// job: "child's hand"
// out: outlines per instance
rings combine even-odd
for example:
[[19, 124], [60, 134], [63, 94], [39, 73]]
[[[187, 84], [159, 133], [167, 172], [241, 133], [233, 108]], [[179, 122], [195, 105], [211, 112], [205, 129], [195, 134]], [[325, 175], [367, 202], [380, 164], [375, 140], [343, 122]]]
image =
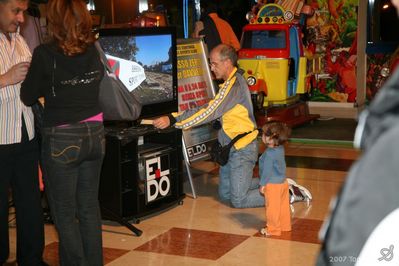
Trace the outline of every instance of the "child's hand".
[[264, 193], [265, 186], [261, 186], [259, 187], [259, 191], [261, 194], [265, 194]]

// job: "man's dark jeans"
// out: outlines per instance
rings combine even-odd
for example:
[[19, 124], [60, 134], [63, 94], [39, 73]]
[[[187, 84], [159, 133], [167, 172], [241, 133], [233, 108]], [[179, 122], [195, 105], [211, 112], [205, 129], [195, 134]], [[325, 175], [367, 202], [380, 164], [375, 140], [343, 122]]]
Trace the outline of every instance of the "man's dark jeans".
[[34, 266], [41, 265], [44, 245], [44, 233], [43, 214], [40, 199], [40, 194], [38, 180], [38, 161], [39, 147], [36, 139], [29, 141], [24, 121], [22, 127], [22, 139], [20, 143], [5, 145], [0, 145], [0, 167], [1, 171], [0, 178], [0, 266], [6, 261], [9, 255], [9, 235], [8, 216], [9, 208], [8, 204], [9, 188], [11, 188], [16, 212], [17, 238], [17, 259], [18, 265], [25, 266], [30, 265]]
[[42, 157], [44, 168], [45, 186], [51, 212], [59, 237], [59, 253], [61, 265], [103, 265], [101, 220], [99, 208], [98, 195], [100, 173], [105, 150], [104, 128], [101, 122], [85, 122], [65, 126], [46, 128], [42, 129]]

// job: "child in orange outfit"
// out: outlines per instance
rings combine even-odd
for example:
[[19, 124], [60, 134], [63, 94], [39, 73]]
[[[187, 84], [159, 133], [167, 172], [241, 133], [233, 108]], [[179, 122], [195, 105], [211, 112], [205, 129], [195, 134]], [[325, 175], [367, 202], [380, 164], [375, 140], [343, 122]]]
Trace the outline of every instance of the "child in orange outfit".
[[266, 149], [259, 159], [260, 191], [265, 196], [266, 218], [266, 227], [261, 229], [260, 233], [267, 236], [272, 235], [280, 236], [282, 231], [291, 231], [291, 222], [288, 183], [286, 179], [286, 168], [284, 148], [283, 144], [287, 141], [291, 130], [284, 124], [279, 122], [268, 122], [262, 128], [263, 132], [262, 136], [262, 140], [266, 145]]

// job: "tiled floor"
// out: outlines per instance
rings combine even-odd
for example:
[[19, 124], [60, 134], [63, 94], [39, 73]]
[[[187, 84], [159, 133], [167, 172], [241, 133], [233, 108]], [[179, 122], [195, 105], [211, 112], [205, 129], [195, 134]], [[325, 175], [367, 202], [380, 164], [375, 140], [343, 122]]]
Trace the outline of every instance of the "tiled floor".
[[[263, 237], [257, 231], [264, 226], [264, 208], [244, 209], [234, 209], [219, 202], [217, 196], [218, 170], [214, 163], [205, 161], [194, 163], [192, 170], [194, 177], [194, 185], [198, 196], [195, 200], [190, 196], [192, 193], [187, 179], [184, 185], [187, 194], [183, 204], [143, 221], [135, 226], [144, 231], [140, 237], [135, 236], [127, 229], [115, 223], [106, 222], [103, 226], [104, 261], [106, 265], [114, 266], [123, 265], [280, 265], [313, 265], [320, 247], [318, 236], [319, 229], [328, 212], [329, 201], [337, 192], [344, 180], [348, 169], [359, 155], [357, 150], [340, 146], [320, 146], [291, 143], [286, 147], [287, 163], [287, 176], [309, 189], [314, 199], [310, 204], [299, 202], [293, 204], [293, 232], [284, 233], [279, 237]], [[52, 225], [46, 225], [46, 247], [44, 255], [45, 261], [51, 265], [57, 265], [58, 245], [56, 233]], [[15, 228], [10, 231], [12, 248], [10, 258], [11, 266], [15, 260]]]

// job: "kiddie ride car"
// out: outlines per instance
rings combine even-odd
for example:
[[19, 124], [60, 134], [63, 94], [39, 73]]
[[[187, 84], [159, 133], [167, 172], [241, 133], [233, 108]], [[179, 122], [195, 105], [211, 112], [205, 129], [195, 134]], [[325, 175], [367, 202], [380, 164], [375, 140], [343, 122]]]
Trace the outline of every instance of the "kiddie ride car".
[[244, 76], [247, 81], [257, 115], [257, 120], [258, 126], [262, 126], [266, 121], [281, 121], [286, 123], [290, 126], [295, 126], [310, 121], [319, 117], [319, 115], [310, 115], [307, 104], [300, 101], [300, 94], [306, 94], [310, 88], [311, 75], [307, 70], [307, 60], [304, 56], [300, 25], [293, 23], [294, 14], [290, 11], [285, 11], [281, 6], [274, 4], [266, 4], [259, 9], [257, 15], [251, 14], [246, 15], [250, 23], [243, 27], [241, 42], [241, 48], [238, 53], [238, 61], [239, 67], [245, 71]]

